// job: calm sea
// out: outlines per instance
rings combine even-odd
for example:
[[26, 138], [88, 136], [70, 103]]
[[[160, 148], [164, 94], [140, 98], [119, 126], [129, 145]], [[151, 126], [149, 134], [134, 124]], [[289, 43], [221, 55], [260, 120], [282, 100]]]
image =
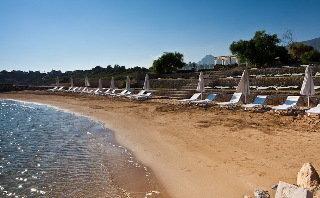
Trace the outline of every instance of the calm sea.
[[160, 187], [147, 167], [140, 164], [128, 150], [115, 143], [112, 132], [104, 128], [101, 124], [84, 117], [61, 111], [48, 106], [8, 100], [0, 100], [0, 197], [160, 197]]

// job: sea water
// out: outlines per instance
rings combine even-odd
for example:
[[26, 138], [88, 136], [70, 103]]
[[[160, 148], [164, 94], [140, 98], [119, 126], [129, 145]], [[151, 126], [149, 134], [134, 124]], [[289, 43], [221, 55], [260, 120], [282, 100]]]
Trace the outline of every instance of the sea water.
[[48, 106], [9, 100], [0, 100], [0, 197], [157, 197], [161, 196], [159, 186], [149, 169], [138, 162], [128, 150], [115, 142], [111, 131], [104, 128], [102, 124], [81, 116], [59, 110]]

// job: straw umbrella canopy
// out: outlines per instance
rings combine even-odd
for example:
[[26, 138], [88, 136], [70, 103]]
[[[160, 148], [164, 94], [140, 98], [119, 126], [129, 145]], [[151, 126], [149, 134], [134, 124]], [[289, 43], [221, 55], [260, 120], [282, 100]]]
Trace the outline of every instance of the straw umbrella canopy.
[[56, 77], [56, 86], [59, 86], [59, 77]]
[[130, 90], [130, 79], [128, 75], [126, 78], [126, 90]]
[[197, 90], [199, 92], [201, 92], [201, 100], [203, 96], [202, 96], [204, 91], [205, 91], [204, 83], [204, 79], [203, 74], [204, 73], [200, 72], [198, 83], [196, 91]]
[[89, 87], [90, 85], [90, 83], [88, 77], [86, 75], [85, 80], [85, 87]]
[[99, 78], [99, 82], [98, 86], [99, 90], [102, 90], [102, 82], [101, 78]]
[[115, 89], [114, 78], [113, 76], [111, 79], [110, 85], [110, 89]]
[[315, 95], [314, 82], [313, 83], [312, 71], [310, 66], [307, 66], [305, 70], [305, 74], [304, 79], [300, 92], [301, 95], [303, 95], [307, 96], [308, 100], [308, 108], [310, 104], [310, 96]]
[[242, 93], [245, 97], [245, 104], [247, 101], [247, 97], [250, 93], [249, 82], [249, 76], [247, 70], [244, 70], [240, 81], [236, 90], [236, 93]]
[[73, 87], [74, 86], [73, 79], [74, 78], [70, 77], [70, 87]]
[[145, 91], [149, 91], [150, 87], [149, 76], [150, 75], [146, 74], [143, 88]]

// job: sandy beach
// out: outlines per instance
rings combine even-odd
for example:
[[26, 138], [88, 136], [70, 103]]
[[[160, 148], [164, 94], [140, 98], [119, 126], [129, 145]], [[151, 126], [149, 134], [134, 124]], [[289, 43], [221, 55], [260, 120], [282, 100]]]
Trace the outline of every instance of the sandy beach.
[[296, 175], [303, 163], [310, 162], [320, 171], [319, 145], [320, 133], [320, 119], [303, 116], [285, 116], [267, 112], [263, 113], [247, 112], [240, 110], [228, 110], [215, 107], [200, 107], [176, 105], [161, 101], [153, 100], [142, 102], [119, 100], [103, 97], [50, 94], [45, 92], [15, 92], [4, 94], [0, 94], [0, 98], [15, 99], [52, 105], [91, 117], [104, 123], [106, 127], [114, 131], [118, 142], [132, 151], [140, 161], [151, 168], [166, 190], [171, 197], [242, 197], [246, 194], [251, 194], [254, 189], [258, 187], [267, 190], [272, 193], [271, 186], [280, 180], [291, 183], [295, 183]]

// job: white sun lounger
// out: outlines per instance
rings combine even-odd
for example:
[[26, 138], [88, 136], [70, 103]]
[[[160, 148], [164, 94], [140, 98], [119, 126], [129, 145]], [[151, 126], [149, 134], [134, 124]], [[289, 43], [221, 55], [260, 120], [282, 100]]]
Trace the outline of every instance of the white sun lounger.
[[231, 98], [230, 101], [226, 102], [223, 102], [217, 103], [220, 107], [229, 106], [233, 106], [237, 105], [240, 101], [242, 94], [243, 93], [234, 93]]
[[86, 90], [86, 87], [79, 87], [79, 89], [75, 92], [81, 93]]
[[86, 88], [81, 92], [84, 93], [90, 93], [91, 92], [91, 88]]
[[77, 87], [76, 90], [75, 88], [73, 92], [76, 92], [74, 93], [79, 92], [82, 90], [82, 87]]
[[99, 88], [94, 88], [96, 89], [91, 89], [86, 93], [90, 94], [94, 94], [99, 91]]
[[202, 100], [197, 100], [191, 101], [191, 103], [200, 104], [206, 104], [211, 102], [215, 100], [218, 95], [219, 94], [209, 94], [206, 99]]
[[89, 88], [85, 87], [79, 92], [84, 93], [86, 93], [88, 89]]
[[102, 89], [99, 88], [95, 90], [93, 94], [96, 95], [98, 95], [102, 93]]
[[66, 91], [67, 92], [73, 92], [79, 87], [72, 87], [71, 89]]
[[116, 94], [116, 90], [114, 89], [110, 92], [105, 94], [111, 96], [115, 96]]
[[93, 91], [92, 90], [91, 88], [87, 88], [86, 90], [81, 93], [84, 93], [89, 94]]
[[111, 92], [111, 89], [106, 89], [108, 90], [102, 90], [99, 92], [97, 93], [100, 95], [106, 95]]
[[180, 102], [189, 102], [197, 100], [201, 95], [201, 93], [196, 93], [193, 95], [188, 99], [177, 100]]
[[141, 96], [147, 92], [145, 90], [141, 90], [137, 93], [139, 94], [128, 95], [125, 97], [132, 98], [133, 98]]
[[73, 91], [76, 92], [82, 92], [80, 91], [84, 88], [82, 87], [78, 87], [78, 88]]
[[47, 90], [49, 91], [54, 91], [58, 89], [58, 86], [53, 87], [55, 88], [49, 89]]
[[277, 111], [284, 111], [292, 109], [296, 107], [297, 105], [298, 99], [299, 101], [300, 96], [288, 96], [286, 100], [283, 104], [276, 106], [272, 107], [272, 110]]
[[314, 88], [315, 90], [320, 89], [320, 86], [314, 86]]
[[118, 97], [122, 96], [125, 96], [128, 91], [129, 90], [124, 89], [126, 90], [121, 91], [119, 94], [115, 94], [115, 96], [120, 96]]
[[241, 106], [244, 107], [245, 110], [252, 108], [259, 108], [264, 106], [266, 101], [267, 97], [266, 95], [258, 95], [253, 102], [254, 103], [249, 104], [245, 104]]
[[320, 104], [317, 105], [317, 106], [310, 109], [306, 111], [307, 115], [310, 116], [312, 114], [320, 114]]
[[95, 88], [97, 89], [92, 89], [87, 92], [89, 94], [95, 94], [95, 92], [99, 91], [99, 88]]
[[140, 100], [145, 100], [150, 98], [152, 94], [153, 93], [149, 92], [148, 93], [137, 96], [134, 97], [135, 99]]
[[107, 89], [106, 91], [100, 93], [100, 95], [109, 95], [107, 94], [111, 93], [111, 89]]
[[95, 89], [90, 88], [88, 89], [87, 89], [86, 93], [88, 94], [92, 94], [94, 90]]
[[132, 94], [132, 92], [131, 91], [127, 91], [124, 95], [124, 96], [128, 96]]
[[70, 92], [73, 88], [74, 87], [69, 87], [68, 90], [64, 90], [67, 92]]
[[76, 87], [72, 89], [71, 92], [76, 92], [77, 89], [79, 89], [79, 87]]
[[58, 89], [54, 90], [55, 91], [63, 91], [64, 86], [63, 88], [63, 86]]
[[83, 93], [90, 94], [94, 91], [93, 90], [92, 88], [88, 88], [86, 87], [82, 92]]

